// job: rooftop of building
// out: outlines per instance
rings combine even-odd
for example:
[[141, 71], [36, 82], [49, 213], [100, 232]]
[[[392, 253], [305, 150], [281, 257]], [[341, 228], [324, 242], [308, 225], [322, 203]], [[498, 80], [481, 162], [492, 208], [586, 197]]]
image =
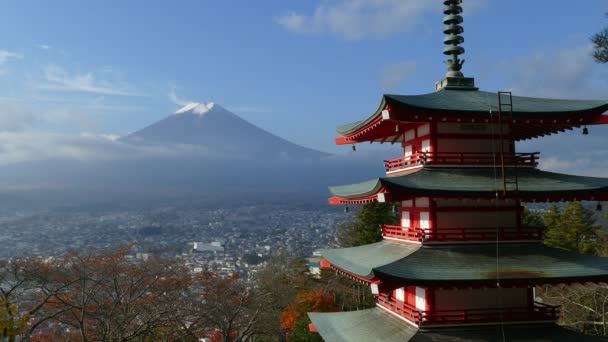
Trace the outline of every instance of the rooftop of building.
[[559, 341], [583, 342], [590, 341], [606, 341], [606, 339], [590, 336], [586, 336], [555, 324], [539, 324], [497, 325], [470, 327], [444, 328], [429, 330], [420, 330], [378, 308], [350, 312], [330, 313], [308, 313], [316, 329], [326, 341], [341, 342], [375, 341], [392, 342], [402, 341], [425, 342], [466, 342], [497, 341], [502, 340], [515, 342], [520, 341], [536, 341], [540, 342]]
[[580, 254], [546, 246], [540, 243], [520, 243], [489, 245], [455, 245], [426, 247], [382, 241], [381, 242], [353, 248], [331, 249], [323, 251], [324, 258], [333, 266], [345, 272], [370, 281], [377, 279], [398, 282], [413, 282], [417, 284], [443, 284], [447, 285], [468, 284], [495, 285], [498, 278], [503, 285], [562, 283], [581, 281], [608, 281], [608, 258]]
[[[385, 193], [388, 201], [404, 200], [413, 197], [429, 196], [444, 197], [456, 196], [463, 197], [469, 196], [490, 197], [495, 196], [496, 192], [502, 190], [502, 179], [500, 174], [493, 168], [424, 168], [417, 171], [397, 176], [382, 177], [356, 184], [330, 187], [330, 192], [335, 196], [329, 203], [336, 204], [347, 203], [351, 200], [367, 199], [377, 200], [373, 197], [380, 193]], [[590, 200], [598, 200], [608, 192], [608, 178], [588, 177], [548, 172], [530, 168], [506, 169], [506, 177], [510, 179], [517, 177], [518, 182], [516, 190], [513, 184], [509, 184], [507, 189], [522, 199], [541, 201], [559, 201], [565, 199]]]

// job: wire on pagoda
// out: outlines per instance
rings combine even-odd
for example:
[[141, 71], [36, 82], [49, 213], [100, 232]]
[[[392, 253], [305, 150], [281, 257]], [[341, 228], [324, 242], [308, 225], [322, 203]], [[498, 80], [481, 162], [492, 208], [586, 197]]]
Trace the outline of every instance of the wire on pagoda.
[[[495, 237], [496, 235], [495, 244], [496, 270], [497, 304], [499, 308], [500, 326], [502, 338], [503, 342], [507, 341], [506, 340], [504, 329], [504, 314], [502, 310], [503, 306], [502, 289], [500, 282], [499, 246], [500, 245], [499, 234], [499, 219], [498, 215], [499, 209], [498, 169], [496, 154], [497, 154], [497, 150], [495, 136], [496, 134], [494, 120], [494, 114], [488, 98], [488, 94], [486, 94], [485, 98], [489, 111], [490, 118], [489, 122], [491, 129], [493, 167], [495, 192], [495, 211], [494, 215], [495, 221]], [[503, 144], [502, 137], [499, 143]], [[501, 121], [498, 125], [502, 125]]]

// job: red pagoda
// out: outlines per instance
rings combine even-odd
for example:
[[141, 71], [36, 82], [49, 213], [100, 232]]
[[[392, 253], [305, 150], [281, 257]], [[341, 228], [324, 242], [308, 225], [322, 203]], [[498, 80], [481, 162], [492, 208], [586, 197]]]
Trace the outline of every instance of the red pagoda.
[[380, 142], [401, 145], [404, 153], [396, 159], [385, 161], [386, 176], [358, 184], [331, 187], [333, 205], [363, 204], [376, 201], [399, 204], [400, 226], [382, 226], [384, 241], [364, 246], [323, 251], [322, 266], [370, 286], [377, 300], [376, 308], [367, 310], [337, 313], [308, 313], [314, 325], [310, 327], [328, 341], [592, 341], [601, 339], [581, 335], [557, 325], [560, 308], [536, 301], [535, 286], [547, 284], [565, 284], [608, 281], [608, 258], [577, 254], [543, 245], [543, 231], [522, 225], [522, 202], [608, 201], [608, 179], [560, 174], [538, 170], [539, 153], [519, 153], [515, 151], [515, 142], [584, 127], [583, 133], [588, 133], [587, 125], [608, 124], [608, 101], [559, 100], [513, 96], [509, 93], [491, 93], [478, 90], [473, 79], [462, 75], [463, 36], [461, 0], [446, 0], [445, 37], [448, 73], [445, 79], [437, 83], [435, 93], [413, 96], [385, 95], [378, 110], [367, 119], [338, 128], [337, 145]]

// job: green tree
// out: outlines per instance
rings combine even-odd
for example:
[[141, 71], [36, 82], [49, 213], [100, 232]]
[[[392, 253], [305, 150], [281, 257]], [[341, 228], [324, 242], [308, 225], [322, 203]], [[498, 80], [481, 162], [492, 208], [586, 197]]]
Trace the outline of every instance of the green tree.
[[381, 241], [382, 239], [382, 233], [380, 226], [384, 224], [394, 225], [398, 223], [398, 218], [393, 212], [394, 205], [389, 203], [381, 203], [373, 202], [362, 206], [358, 209], [354, 218], [340, 225], [337, 232], [338, 238], [338, 244], [343, 247], [351, 247], [364, 245]]
[[608, 63], [608, 26], [598, 33], [594, 35], [591, 39], [594, 45], [594, 51], [593, 56], [595, 60], [599, 63]]
[[596, 253], [599, 246], [600, 238], [599, 226], [595, 224], [594, 216], [593, 212], [587, 209], [579, 202], [569, 202], [561, 212], [555, 205], [551, 206], [549, 210], [544, 216], [544, 222], [546, 226], [545, 243], [547, 245], [581, 253]]
[[545, 227], [545, 223], [541, 214], [537, 212], [531, 211], [526, 207], [524, 207], [524, 209], [522, 213], [522, 225], [525, 227], [543, 228]]

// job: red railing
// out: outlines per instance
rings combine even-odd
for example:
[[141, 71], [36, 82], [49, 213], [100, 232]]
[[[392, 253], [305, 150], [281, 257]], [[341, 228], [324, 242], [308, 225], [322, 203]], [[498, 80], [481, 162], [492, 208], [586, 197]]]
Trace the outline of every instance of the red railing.
[[[410, 167], [422, 165], [498, 165], [501, 161], [499, 153], [494, 153], [490, 152], [484, 153], [471, 153], [449, 152], [427, 152], [417, 151], [410, 156], [384, 161], [386, 172], [401, 170]], [[540, 153], [536, 152], [534, 153], [525, 153], [505, 154], [504, 161], [506, 165], [513, 165], [529, 167], [537, 167]]]
[[420, 326], [427, 325], [470, 324], [480, 324], [497, 322], [544, 321], [555, 321], [559, 319], [560, 311], [559, 306], [554, 306], [537, 302], [532, 306], [528, 307], [518, 307], [496, 308], [472, 309], [449, 310], [427, 311], [419, 310], [411, 305], [397, 301], [393, 298], [389, 299], [386, 294], [379, 294], [378, 301], [382, 306]]
[[382, 225], [383, 236], [386, 237], [395, 238], [397, 239], [414, 241], [418, 241], [420, 242], [424, 240], [424, 231], [420, 229], [408, 228], [400, 227], [402, 226]]
[[447, 242], [452, 241], [493, 241], [497, 239], [504, 241], [518, 241], [541, 240], [545, 237], [542, 228], [524, 227], [520, 229], [515, 227], [501, 228], [490, 227], [470, 228], [443, 228], [436, 231], [417, 228], [405, 228], [398, 226], [382, 225], [383, 236], [386, 237], [420, 242], [425, 241]]
[[422, 320], [423, 316], [423, 312], [410, 305], [406, 304], [402, 302], [399, 302], [392, 298], [390, 298], [385, 294], [379, 294], [377, 299], [379, 304], [397, 314], [405, 318], [414, 323], [419, 325]]

